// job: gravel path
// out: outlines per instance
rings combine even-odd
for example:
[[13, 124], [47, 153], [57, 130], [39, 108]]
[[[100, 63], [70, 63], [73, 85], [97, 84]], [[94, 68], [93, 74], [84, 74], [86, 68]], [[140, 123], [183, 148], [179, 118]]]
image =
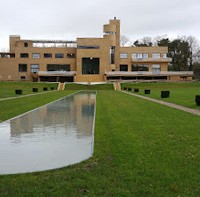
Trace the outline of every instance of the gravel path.
[[164, 105], [177, 109], [190, 113], [192, 113], [192, 114], [200, 116], [200, 110], [194, 109], [193, 109], [179, 105], [172, 103], [170, 103], [163, 101], [151, 98], [136, 94], [124, 91], [121, 92], [134, 96], [150, 101]]

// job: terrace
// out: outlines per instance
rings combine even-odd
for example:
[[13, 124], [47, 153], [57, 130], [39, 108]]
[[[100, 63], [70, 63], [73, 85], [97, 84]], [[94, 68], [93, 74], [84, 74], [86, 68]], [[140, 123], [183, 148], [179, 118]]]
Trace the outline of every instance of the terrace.
[[128, 72], [124, 71], [112, 71], [110, 72], [105, 72], [105, 75], [108, 76], [150, 76], [154, 75], [159, 76], [167, 76], [165, 75], [170, 76], [176, 75], [183, 76], [193, 76], [193, 72], [191, 71], [175, 71], [177, 72], [171, 71], [163, 71], [157, 72], [151, 71], [153, 72], [141, 71]]
[[39, 71], [38, 74], [38, 76], [74, 76], [76, 73], [76, 71]]
[[179, 76], [181, 79], [186, 80], [194, 75], [192, 71], [179, 71], [175, 72], [171, 71], [135, 71], [131, 72], [123, 71], [111, 71], [109, 72], [105, 72], [105, 75], [108, 81], [123, 80], [168, 80], [170, 77], [175, 76]]
[[31, 42], [33, 43], [33, 47], [42, 48], [49, 48], [53, 47], [60, 48], [76, 48], [77, 46], [77, 45], [76, 41], [60, 40], [22, 40], [26, 42]]

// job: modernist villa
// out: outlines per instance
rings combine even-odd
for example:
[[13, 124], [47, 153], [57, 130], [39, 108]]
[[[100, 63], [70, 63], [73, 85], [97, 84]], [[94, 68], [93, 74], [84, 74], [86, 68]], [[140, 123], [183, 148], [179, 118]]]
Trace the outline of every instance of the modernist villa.
[[120, 46], [120, 20], [115, 18], [110, 20], [109, 23], [103, 26], [103, 38], [77, 38], [76, 41], [56, 40], [31, 40], [21, 39], [20, 36], [13, 35], [9, 36], [10, 48], [9, 52], [0, 52], [0, 81], [39, 81], [62, 82], [86, 82], [90, 83], [95, 82], [124, 81], [122, 80], [187, 80], [192, 79], [192, 72], [168, 72], [168, 66], [172, 59], [167, 57], [168, 51], [168, 47], [124, 47]]

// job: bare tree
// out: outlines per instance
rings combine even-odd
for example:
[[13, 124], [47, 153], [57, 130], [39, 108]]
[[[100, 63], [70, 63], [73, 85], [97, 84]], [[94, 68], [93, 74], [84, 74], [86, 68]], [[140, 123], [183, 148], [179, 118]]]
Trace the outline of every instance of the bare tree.
[[152, 38], [150, 37], [144, 37], [141, 39], [141, 43], [142, 42], [144, 46], [152, 46], [153, 45]]
[[128, 44], [130, 40], [129, 39], [129, 38], [124, 35], [121, 35], [120, 38], [120, 45], [124, 47], [127, 43]]

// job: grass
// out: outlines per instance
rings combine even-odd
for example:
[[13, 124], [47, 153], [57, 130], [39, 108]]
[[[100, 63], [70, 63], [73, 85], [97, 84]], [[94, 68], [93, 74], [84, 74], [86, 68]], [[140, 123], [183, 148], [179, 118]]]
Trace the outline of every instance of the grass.
[[[51, 86], [55, 90], [57, 89], [58, 83], [45, 83], [27, 82], [0, 82], [0, 98], [15, 97], [21, 95], [16, 95], [15, 92], [16, 89], [20, 89], [22, 90], [22, 94], [25, 95], [30, 94], [34, 94], [34, 92], [32, 92], [32, 88], [38, 88], [38, 92], [43, 92], [43, 88], [46, 87], [47, 87], [49, 91], [51, 88]], [[37, 94], [36, 92], [35, 94]]]
[[[60, 169], [42, 172], [16, 175], [0, 176], [0, 196], [64, 196], [168, 196], [200, 196], [200, 137], [199, 133], [200, 123], [198, 116], [193, 115], [134, 97], [123, 93], [105, 90], [99, 90], [97, 96], [97, 106], [95, 128], [95, 141], [94, 154], [92, 158], [79, 164]], [[50, 99], [44, 95], [40, 95], [40, 99]], [[18, 112], [21, 113], [21, 105], [19, 105]], [[28, 97], [21, 99], [25, 102]], [[0, 114], [1, 119], [4, 114]]]
[[43, 105], [72, 93], [76, 91], [70, 90], [68, 91], [58, 91], [54, 92], [50, 91], [45, 93], [46, 94], [36, 94], [32, 96], [15, 98], [17, 99], [4, 100], [0, 101], [0, 122], [9, 119], [18, 115], [26, 112]]
[[[169, 102], [196, 109], [200, 109], [200, 106], [197, 106], [195, 102], [195, 95], [200, 95], [200, 83], [195, 82], [193, 83], [128, 83], [130, 84], [126, 83], [122, 84], [122, 89], [125, 87], [139, 88], [139, 94], [142, 95], [157, 99], [162, 100]], [[161, 99], [160, 96], [162, 90], [165, 90], [170, 91], [170, 96], [169, 98]], [[144, 94], [144, 90], [146, 89], [150, 89], [151, 90], [151, 94]]]
[[78, 84], [69, 83], [65, 84], [65, 90], [113, 90], [114, 88], [112, 83], [100, 84], [94, 84], [88, 85]]

